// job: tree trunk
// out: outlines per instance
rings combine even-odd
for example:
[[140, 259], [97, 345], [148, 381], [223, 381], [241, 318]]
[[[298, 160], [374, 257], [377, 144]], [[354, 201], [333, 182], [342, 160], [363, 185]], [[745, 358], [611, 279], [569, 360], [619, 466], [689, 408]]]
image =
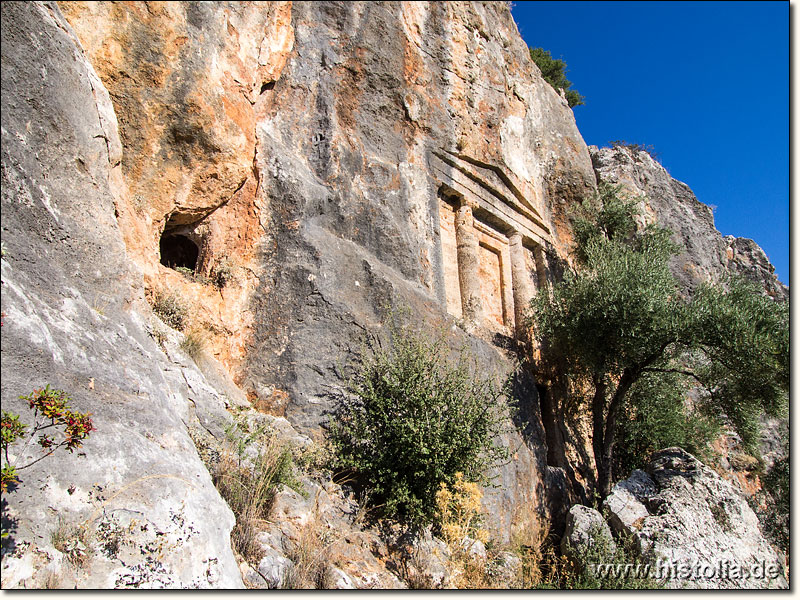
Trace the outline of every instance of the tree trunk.
[[598, 478], [597, 481], [597, 488], [604, 498], [605, 494], [603, 491], [608, 485], [609, 476], [608, 469], [604, 468], [605, 432], [605, 395], [607, 386], [604, 380], [599, 377], [594, 377], [595, 393], [592, 402], [593, 432], [592, 439], [592, 444]]
[[605, 428], [602, 440], [601, 460], [595, 460], [598, 468], [598, 489], [603, 499], [611, 493], [612, 473], [613, 450], [616, 439], [617, 426], [620, 413], [623, 407], [626, 396], [637, 377], [634, 371], [625, 368], [609, 405], [605, 421]]

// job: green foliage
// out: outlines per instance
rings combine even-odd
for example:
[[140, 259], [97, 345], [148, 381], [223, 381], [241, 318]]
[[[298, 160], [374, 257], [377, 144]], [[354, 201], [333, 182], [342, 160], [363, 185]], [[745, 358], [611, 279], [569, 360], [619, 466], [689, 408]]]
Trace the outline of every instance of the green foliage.
[[[552, 296], [541, 293], [534, 302], [535, 327], [539, 336], [547, 340], [553, 350], [564, 356], [570, 374], [583, 377], [619, 375], [626, 366], [644, 361], [675, 336], [682, 311], [674, 278], [668, 268], [668, 260], [674, 248], [663, 231], [652, 228], [634, 239], [630, 239], [634, 229], [632, 216], [623, 212], [634, 205], [615, 199], [613, 203], [598, 205], [594, 222], [583, 216], [576, 219], [576, 254], [586, 268], [576, 274], [569, 274], [563, 283], [554, 287]], [[592, 210], [592, 203], [584, 203], [583, 212]]]
[[782, 445], [783, 456], [775, 461], [771, 468], [761, 478], [761, 490], [747, 500], [758, 516], [762, 528], [768, 539], [788, 557], [790, 549], [790, 469], [789, 440], [787, 435]]
[[765, 476], [763, 482], [763, 486], [766, 493], [766, 518], [762, 520], [767, 534], [782, 551], [788, 555], [790, 547], [789, 540], [790, 510], [790, 466], [787, 441], [786, 447], [787, 455], [777, 460]]
[[181, 266], [177, 266], [173, 269], [191, 281], [199, 283], [203, 285], [207, 285], [211, 284], [213, 280], [206, 277], [200, 273], [193, 269], [186, 267]]
[[[640, 560], [635, 549], [635, 542], [632, 536], [621, 536], [613, 546], [603, 531], [595, 525], [587, 533], [593, 544], [584, 547], [576, 558], [577, 564], [563, 565], [546, 587], [561, 589], [658, 589], [664, 587], [663, 583], [650, 576], [648, 564]], [[616, 571], [613, 567], [604, 573], [602, 567], [606, 565], [625, 567], [629, 566], [627, 577], [624, 569]]]
[[626, 478], [634, 469], [644, 468], [650, 455], [657, 450], [669, 447], [680, 447], [702, 459], [707, 459], [709, 445], [719, 434], [719, 423], [710, 415], [696, 407], [686, 407], [685, 398], [688, 391], [687, 379], [672, 372], [657, 376], [646, 374], [631, 388], [628, 411], [620, 423], [614, 463], [615, 479]]
[[[89, 413], [81, 413], [70, 410], [69, 397], [64, 391], [51, 389], [48, 384], [44, 389], [38, 389], [26, 396], [19, 397], [28, 402], [29, 408], [33, 410], [34, 424], [28, 435], [28, 426], [20, 421], [20, 416], [3, 410], [1, 427], [2, 433], [2, 452], [4, 461], [0, 483], [0, 488], [4, 492], [8, 491], [10, 485], [19, 483], [18, 471], [25, 469], [56, 452], [61, 447], [71, 453], [77, 448], [81, 448], [82, 442], [95, 428]], [[8, 452], [9, 447], [26, 434], [29, 441], [38, 436], [36, 443], [41, 449], [41, 454], [24, 465], [12, 465]]]
[[194, 270], [187, 267], [178, 266], [173, 269], [185, 277], [189, 279], [193, 279], [195, 274]]
[[507, 458], [509, 452], [495, 442], [506, 414], [504, 395], [491, 381], [472, 374], [466, 352], [455, 365], [446, 360], [447, 348], [443, 339], [429, 341], [420, 336], [402, 332], [392, 324], [392, 350], [378, 349], [362, 357], [361, 370], [351, 384], [351, 394], [344, 398], [330, 425], [329, 434], [334, 450], [336, 467], [362, 477], [372, 489], [372, 501], [381, 507], [385, 516], [419, 524], [432, 523], [436, 514], [436, 494], [442, 483], [452, 486], [459, 471], [469, 481], [487, 483], [486, 470]]
[[760, 435], [759, 418], [762, 411], [772, 416], [786, 416], [787, 393], [789, 386], [789, 302], [775, 302], [754, 284], [739, 278], [732, 278], [723, 285], [703, 285], [695, 293], [691, 302], [684, 335], [694, 342], [704, 360], [697, 368], [698, 376], [710, 393], [714, 406], [724, 413], [740, 434], [746, 452], [758, 457]]
[[615, 186], [602, 181], [598, 187], [598, 193], [584, 201], [575, 211], [573, 225], [575, 240], [574, 254], [581, 264], [585, 265], [589, 259], [588, 252], [591, 246], [607, 241], [625, 244], [631, 241], [637, 229], [635, 218], [638, 214], [639, 199], [627, 197], [619, 184]]
[[[690, 300], [682, 295], [667, 263], [676, 250], [667, 230], [650, 226], [639, 232], [634, 229], [635, 203], [620, 197], [618, 188], [603, 186], [598, 197], [584, 204], [576, 220], [576, 255], [581, 269], [553, 289], [552, 295], [542, 294], [533, 302], [533, 321], [538, 337], [545, 341], [546, 359], [560, 366], [573, 381], [576, 394], [589, 404], [593, 419], [593, 443], [601, 495], [609, 493], [610, 471], [619, 425], [638, 418], [637, 403], [647, 402], [647, 394], [633, 393], [642, 377], [662, 378], [660, 385], [669, 385], [669, 376], [679, 375], [701, 386], [704, 409], [724, 414], [740, 433], [747, 449], [753, 454], [758, 436], [758, 417], [762, 411], [779, 415], [786, 405], [788, 386], [788, 303], [775, 303], [752, 284], [736, 279], [700, 286]], [[673, 412], [670, 430], [683, 418]]]
[[563, 60], [552, 58], [550, 52], [540, 48], [530, 48], [529, 50], [531, 59], [538, 65], [542, 73], [544, 79], [556, 90], [563, 89], [567, 100], [570, 107], [574, 107], [579, 105], [583, 105], [585, 98], [575, 90], [571, 89], [572, 84], [566, 77], [566, 64]]

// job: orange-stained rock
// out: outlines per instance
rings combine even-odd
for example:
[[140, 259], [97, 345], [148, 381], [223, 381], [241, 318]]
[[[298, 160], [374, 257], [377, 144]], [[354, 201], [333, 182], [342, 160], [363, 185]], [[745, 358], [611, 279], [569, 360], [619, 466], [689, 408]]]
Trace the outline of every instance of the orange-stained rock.
[[[269, 100], [270, 90], [282, 72], [294, 42], [290, 2], [227, 3], [214, 6], [198, 3], [125, 2], [121, 3], [65, 2], [59, 4], [112, 98], [123, 145], [121, 177], [117, 175], [117, 214], [129, 253], [144, 274], [147, 288], [173, 287], [190, 303], [193, 323], [210, 331], [210, 351], [234, 370], [244, 356], [250, 318], [245, 303], [255, 284], [255, 257], [263, 230], [261, 221], [265, 198], [259, 196], [259, 176], [255, 169], [257, 116]], [[193, 225], [202, 241], [198, 272], [207, 276], [223, 261], [230, 261], [237, 275], [220, 293], [212, 287], [192, 284], [159, 264], [159, 239], [165, 228], [175, 225]]]
[[[459, 277], [452, 247], [440, 240], [439, 191], [444, 177], [432, 166], [432, 152], [457, 152], [463, 181], [480, 177], [511, 199], [517, 193], [540, 219], [551, 255], [567, 257], [568, 225], [551, 207], [575, 203], [596, 186], [590, 159], [566, 102], [539, 76], [506, 6], [494, 3], [221, 3], [61, 2], [61, 7], [112, 100], [122, 142], [121, 167], [111, 176], [121, 233], [151, 297], [157, 291], [176, 295], [188, 306], [190, 328], [208, 332], [207, 351], [219, 359], [260, 408], [283, 414], [305, 433], [315, 432], [345, 380], [337, 365], [350, 361], [365, 330], [380, 329], [386, 304], [411, 306], [416, 328], [444, 327]], [[514, 310], [506, 231], [496, 239], [481, 232], [475, 266], [485, 273], [472, 290], [486, 302], [476, 339], [513, 333]], [[540, 496], [535, 490], [545, 475], [541, 455], [527, 448], [518, 452], [518, 466], [503, 472], [506, 497], [494, 496], [508, 520], [513, 503]], [[194, 280], [160, 263], [160, 244], [181, 235], [197, 247]], [[489, 342], [479, 341], [478, 358], [500, 379], [513, 364]], [[230, 276], [221, 288], [210, 283], [222, 269]], [[454, 349], [471, 337], [461, 332], [451, 335]]]

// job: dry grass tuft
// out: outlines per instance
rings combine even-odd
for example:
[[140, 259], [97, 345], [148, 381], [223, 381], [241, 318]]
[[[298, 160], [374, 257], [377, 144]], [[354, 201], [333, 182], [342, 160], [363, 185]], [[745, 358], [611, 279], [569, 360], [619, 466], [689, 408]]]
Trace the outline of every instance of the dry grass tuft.
[[208, 335], [205, 330], [198, 328], [193, 328], [185, 333], [184, 338], [179, 345], [181, 349], [196, 362], [200, 359], [206, 347], [208, 340]]
[[63, 519], [63, 517], [59, 517], [58, 525], [51, 535], [51, 542], [54, 548], [63, 553], [69, 562], [78, 567], [85, 567], [89, 561], [89, 554], [91, 539], [92, 537], [86, 522], [77, 525]]
[[159, 291], [155, 291], [152, 296], [151, 305], [157, 316], [167, 325], [179, 331], [183, 331], [188, 323], [188, 308], [177, 296]]
[[285, 573], [281, 588], [286, 589], [331, 589], [334, 584], [332, 568], [333, 560], [331, 548], [338, 541], [319, 518], [317, 502], [309, 520], [300, 528], [298, 539], [287, 549], [286, 556], [294, 563]]
[[512, 551], [521, 559], [521, 564], [516, 574], [513, 587], [523, 589], [530, 589], [545, 584], [546, 575], [542, 567], [547, 562], [553, 563], [555, 557], [547, 547], [549, 528], [548, 522], [530, 506], [523, 506], [517, 513], [512, 523], [511, 539]]
[[61, 577], [60, 573], [50, 569], [48, 569], [44, 578], [42, 582], [42, 589], [60, 589], [64, 588], [64, 584]]
[[[261, 557], [261, 551], [256, 537], [266, 519], [276, 492], [280, 485], [285, 484], [297, 488], [298, 484], [294, 477], [291, 448], [278, 441], [274, 435], [258, 432], [254, 439], [250, 436], [244, 440], [240, 437], [231, 440], [227, 448], [223, 450], [212, 474], [215, 485], [236, 516], [236, 524], [232, 533], [232, 542], [235, 550], [250, 561], [257, 562]], [[247, 458], [246, 451], [251, 444], [255, 444], [258, 449], [254, 458]]]

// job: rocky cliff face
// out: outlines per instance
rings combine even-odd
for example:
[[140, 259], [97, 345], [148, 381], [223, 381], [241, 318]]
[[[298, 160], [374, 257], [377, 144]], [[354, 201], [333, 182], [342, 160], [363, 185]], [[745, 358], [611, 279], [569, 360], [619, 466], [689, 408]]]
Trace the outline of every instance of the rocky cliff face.
[[648, 201], [642, 206], [645, 223], [657, 223], [673, 231], [675, 241], [685, 248], [685, 252], [673, 260], [673, 272], [688, 292], [704, 281], [717, 279], [727, 273], [742, 275], [763, 287], [770, 296], [779, 300], [788, 299], [788, 288], [777, 279], [772, 266], [763, 251], [753, 240], [721, 235], [714, 226], [713, 209], [699, 201], [687, 185], [671, 177], [664, 167], [644, 151], [622, 146], [610, 148], [599, 148], [592, 146], [590, 150], [594, 167], [599, 178], [614, 184], [620, 184], [633, 197], [646, 196]]
[[788, 585], [784, 575], [784, 563], [761, 534], [755, 514], [737, 489], [691, 455], [678, 448], [670, 448], [653, 453], [646, 471], [636, 470], [630, 478], [617, 484], [603, 504], [612, 528], [633, 537], [637, 556], [654, 565], [655, 576], [663, 580], [667, 588], [732, 589], [786, 589]]
[[[687, 222], [684, 238], [694, 243], [685, 282], [727, 266], [758, 274], [781, 295], [762, 253], [741, 240], [722, 242], [699, 202], [655, 164], [641, 168], [589, 155], [567, 103], [540, 77], [504, 3], [351, 2], [141, 3], [40, 2], [3, 4], [2, 15], [3, 409], [26, 413], [19, 396], [46, 384], [69, 391], [76, 409], [91, 411], [97, 428], [78, 455], [55, 455], [24, 472], [23, 488], [7, 496], [14, 541], [4, 552], [3, 586], [44, 586], [56, 576], [66, 586], [241, 587], [240, 569], [228, 543], [234, 517], [218, 494], [195, 446], [199, 439], [224, 440], [233, 410], [265, 416], [303, 444], [322, 435], [321, 426], [343, 391], [365, 337], [383, 336], [387, 306], [405, 310], [404, 327], [445, 333], [452, 352], [468, 346], [482, 370], [503, 380], [514, 370], [519, 311], [533, 295], [557, 278], [571, 247], [568, 208], [596, 190], [596, 175], [628, 174], [643, 191], [659, 192], [651, 212], [667, 224]], [[563, 472], [547, 465], [547, 449], [534, 382], [524, 375], [515, 381], [521, 416], [504, 439], [515, 459], [500, 469], [484, 500], [499, 536], [507, 536], [512, 518], [525, 509], [561, 514], [569, 506]], [[340, 490], [308, 482], [330, 515], [328, 525], [349, 540], [342, 551], [362, 570], [337, 574], [343, 585], [400, 586], [376, 540], [353, 532]], [[262, 534], [263, 566], [241, 568], [248, 585], [275, 585], [287, 563], [283, 554], [313, 509], [288, 494], [277, 506], [287, 518]], [[80, 568], [52, 539], [59, 523], [84, 524], [96, 534], [89, 562]], [[184, 317], [184, 334], [169, 328], [151, 309], [167, 297]], [[194, 361], [185, 352], [187, 335], [206, 339], [205, 358]]]
[[[255, 407], [287, 418], [305, 434], [319, 434], [319, 426], [336, 401], [365, 334], [379, 334], [386, 306], [411, 308], [409, 328], [448, 330], [453, 349], [467, 343], [486, 368], [503, 378], [513, 365], [510, 356], [490, 343], [492, 335], [465, 335], [447, 314], [440, 225], [441, 187], [455, 178], [514, 188], [550, 233], [546, 250], [554, 257], [564, 254], [570, 239], [563, 207], [595, 188], [590, 159], [567, 104], [539, 76], [505, 6], [490, 4], [268, 3], [123, 5], [64, 2], [60, 4], [113, 101], [124, 152], [117, 218], [131, 258], [142, 273], [148, 295], [169, 288], [191, 303], [193, 325], [209, 331], [215, 356], [224, 363]], [[517, 462], [503, 473], [502, 501], [507, 519], [519, 496], [538, 495], [545, 469], [539, 450], [543, 436], [535, 431], [525, 443], [518, 437], [507, 442], [521, 448]], [[185, 236], [198, 246], [197, 271], [211, 276], [226, 261], [236, 275], [221, 291], [190, 281], [161, 263], [164, 242]]]
[[[2, 20], [2, 340], [2, 409], [19, 413], [30, 426], [29, 410], [17, 397], [47, 385], [69, 391], [74, 409], [92, 412], [97, 430], [78, 453], [53, 456], [21, 472], [22, 484], [16, 492], [4, 495], [3, 529], [12, 533], [4, 542], [3, 587], [46, 585], [46, 579], [67, 587], [157, 586], [241, 587], [228, 537], [235, 519], [216, 491], [188, 433], [195, 407], [224, 410], [224, 400], [168, 339], [165, 354], [150, 334], [159, 326], [144, 300], [141, 279], [127, 253], [115, 210], [115, 188], [122, 154], [112, 102], [65, 19], [54, 4], [25, 3], [3, 7]], [[72, 559], [80, 557], [78, 525], [85, 521], [108, 534], [98, 542], [122, 540], [96, 556], [89, 570], [74, 570], [67, 554], [54, 548], [59, 530], [74, 541]], [[17, 465], [34, 456], [25, 448], [11, 448]]]

